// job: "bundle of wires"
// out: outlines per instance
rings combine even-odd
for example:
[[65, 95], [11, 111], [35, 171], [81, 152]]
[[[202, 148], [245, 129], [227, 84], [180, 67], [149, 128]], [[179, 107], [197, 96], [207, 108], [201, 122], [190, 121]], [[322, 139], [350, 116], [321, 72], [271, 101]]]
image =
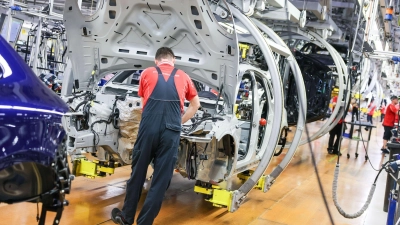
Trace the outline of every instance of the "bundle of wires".
[[197, 117], [191, 119], [192, 123], [193, 124], [187, 125], [182, 125], [182, 132], [186, 135], [188, 135], [197, 129], [198, 126], [203, 122], [209, 120], [214, 120], [212, 121], [221, 120], [225, 120], [221, 117], [218, 117], [206, 116], [201, 118]]
[[[106, 123], [106, 127], [104, 131], [104, 136], [106, 135], [107, 127], [107, 125], [118, 119], [118, 112], [119, 111], [115, 110], [117, 101], [121, 99], [119, 98], [117, 95], [112, 108], [112, 112], [109, 116], [107, 120], [99, 120], [95, 121], [90, 125], [90, 129], [93, 134], [94, 134], [93, 139], [93, 144], [95, 148], [99, 144], [100, 140], [99, 134], [93, 129], [94, 125], [98, 123]], [[119, 129], [116, 122], [114, 122], [113, 125], [115, 129]], [[98, 140], [96, 144], [96, 136]]]
[[197, 165], [196, 161], [197, 157], [197, 147], [196, 143], [193, 143], [189, 151], [189, 154], [187, 155], [186, 164], [187, 165], [186, 170], [188, 177], [189, 181], [191, 179], [195, 179], [197, 175]]

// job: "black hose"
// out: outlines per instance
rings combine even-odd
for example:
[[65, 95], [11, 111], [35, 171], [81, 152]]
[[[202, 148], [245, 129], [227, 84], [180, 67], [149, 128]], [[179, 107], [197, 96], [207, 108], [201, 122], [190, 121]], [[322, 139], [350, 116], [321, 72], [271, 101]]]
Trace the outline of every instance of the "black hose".
[[76, 112], [80, 107], [88, 102], [88, 100], [87, 100], [80, 102], [76, 107], [74, 110]]

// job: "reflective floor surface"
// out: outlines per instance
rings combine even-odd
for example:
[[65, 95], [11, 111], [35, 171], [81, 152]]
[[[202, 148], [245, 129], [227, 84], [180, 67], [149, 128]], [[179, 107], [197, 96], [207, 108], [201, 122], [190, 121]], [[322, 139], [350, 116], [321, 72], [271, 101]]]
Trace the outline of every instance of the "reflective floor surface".
[[[334, 205], [332, 198], [332, 183], [337, 156], [327, 154], [328, 135], [311, 143], [312, 151], [308, 144], [300, 147], [289, 166], [276, 181], [269, 192], [265, 193], [254, 189], [249, 195], [245, 203], [234, 213], [229, 213], [226, 209], [213, 207], [211, 203], [205, 201], [203, 196], [193, 192], [194, 181], [190, 181], [175, 173], [171, 185], [166, 194], [161, 211], [153, 224], [162, 225], [204, 225], [208, 224], [217, 225], [221, 224], [238, 225], [289, 225], [360, 224], [373, 225], [386, 224], [386, 218], [387, 214], [383, 212], [383, 204], [386, 176], [385, 172], [379, 177], [376, 190], [371, 204], [366, 212], [357, 219], [347, 219], [340, 215]], [[130, 174], [130, 166], [117, 168], [114, 175], [103, 178], [90, 179], [82, 177], [78, 177], [73, 181], [71, 194], [67, 198], [71, 204], [66, 207], [60, 224], [66, 224], [95, 225], [99, 224], [110, 225], [114, 223], [109, 219], [112, 208], [117, 207], [121, 208], [125, 192], [125, 183]], [[359, 158], [354, 157], [356, 142], [352, 141], [350, 145], [348, 140], [344, 140], [342, 146], [343, 156], [340, 157], [340, 171], [338, 193], [339, 202], [346, 212], [353, 213], [359, 210], [365, 201], [376, 174], [369, 162], [364, 161], [365, 152], [363, 146], [359, 145]], [[37, 224], [36, 219], [37, 209], [36, 204], [28, 203], [21, 203], [12, 205], [0, 204], [0, 224]], [[383, 128], [380, 122], [374, 121], [377, 126], [372, 132], [372, 138], [369, 149], [369, 156], [372, 164], [375, 168], [379, 168], [382, 158], [381, 149]], [[284, 152], [281, 156], [274, 158], [266, 173], [270, 172], [284, 156]], [[318, 122], [307, 126], [311, 135], [323, 122]], [[49, 212], [46, 224], [50, 224], [55, 214]], [[346, 156], [347, 149], [351, 149], [349, 160]], [[144, 192], [139, 207], [139, 211], [143, 203]], [[367, 137], [367, 132], [363, 130], [363, 136]], [[314, 167], [313, 156], [315, 160], [316, 167]]]

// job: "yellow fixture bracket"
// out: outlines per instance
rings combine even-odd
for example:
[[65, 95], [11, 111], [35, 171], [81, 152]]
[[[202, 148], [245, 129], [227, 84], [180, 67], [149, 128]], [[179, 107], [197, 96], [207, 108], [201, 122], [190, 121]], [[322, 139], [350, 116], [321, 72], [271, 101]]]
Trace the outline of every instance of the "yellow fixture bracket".
[[[262, 175], [253, 188], [256, 189], [260, 190], [264, 190], [265, 185], [266, 183], [267, 177], [266, 175]], [[240, 173], [236, 176], [243, 182], [247, 181], [253, 173], [255, 171], [251, 170], [248, 170], [248, 171]]]
[[85, 158], [78, 158], [80, 159], [75, 159], [73, 162], [73, 174], [76, 176], [85, 176], [93, 179], [97, 177], [103, 177], [107, 175], [105, 174], [114, 174], [115, 167], [117, 164], [115, 163], [114, 167], [106, 167], [108, 166], [99, 165], [99, 161], [96, 160], [92, 161], [88, 160]]
[[195, 185], [194, 190], [197, 193], [208, 195], [211, 198], [206, 199], [206, 201], [213, 203], [213, 206], [218, 207], [222, 207], [227, 208], [229, 212], [231, 209], [231, 204], [233, 196], [233, 191], [230, 191], [222, 189], [219, 186], [213, 185], [209, 188]]
[[231, 211], [231, 204], [233, 196], [233, 191], [231, 191], [220, 189], [214, 189], [213, 192], [212, 198], [210, 199], [206, 199], [206, 201], [213, 203], [213, 206], [218, 207], [227, 207], [227, 211]]
[[[234, 195], [234, 191], [225, 190], [220, 187], [216, 185], [212, 185], [207, 187], [196, 185], [194, 187], [194, 192], [204, 194], [208, 196], [208, 198], [204, 200], [211, 202], [212, 204], [213, 202], [213, 206], [218, 207], [224, 207], [228, 209], [231, 213], [231, 208], [233, 200]], [[267, 182], [267, 177], [268, 176], [265, 175], [261, 176], [261, 177], [253, 188], [261, 190], [265, 192], [264, 190]], [[244, 182], [248, 180], [253, 173], [255, 171], [251, 170], [249, 170], [238, 174], [237, 177], [243, 181]]]

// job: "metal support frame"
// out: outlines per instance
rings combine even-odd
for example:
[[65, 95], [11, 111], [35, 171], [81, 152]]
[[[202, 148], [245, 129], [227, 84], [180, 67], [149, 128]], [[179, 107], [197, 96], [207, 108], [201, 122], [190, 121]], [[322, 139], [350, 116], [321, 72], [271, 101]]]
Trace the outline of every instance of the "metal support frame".
[[[31, 4], [27, 4], [20, 2], [12, 0], [10, 0], [10, 2], [12, 1], [13, 2], [12, 5], [20, 6], [23, 10], [19, 12], [30, 16], [35, 16], [49, 19], [54, 20], [62, 21], [63, 19], [63, 18], [62, 14], [57, 13], [53, 12], [52, 7], [54, 4], [54, 0], [47, 0], [50, 5], [51, 5], [50, 9], [49, 14], [46, 14], [41, 12], [37, 12], [29, 11], [31, 8], [29, 7], [33, 6]], [[10, 10], [12, 9], [7, 9]]]
[[[309, 2], [305, 5], [305, 9], [308, 11], [311, 11], [319, 20], [323, 20], [325, 16], [324, 14], [323, 16], [323, 9], [322, 11], [323, 6], [318, 2]], [[298, 9], [303, 9], [304, 2], [302, 1], [291, 1], [292, 4]]]
[[292, 141], [285, 146], [289, 148], [285, 156], [278, 166], [272, 171], [267, 180], [266, 185], [268, 189], [272, 185], [274, 181], [288, 165], [293, 157], [297, 149], [299, 143], [301, 139], [304, 127], [306, 123], [307, 101], [306, 95], [301, 93], [306, 93], [304, 82], [301, 71], [293, 55], [288, 47], [282, 39], [270, 28], [260, 21], [256, 19], [252, 18], [251, 20], [258, 26], [260, 30], [267, 34], [276, 44], [280, 45], [288, 50], [290, 54], [287, 58], [288, 63], [293, 73], [295, 80], [298, 94], [299, 102], [299, 112], [297, 124], [297, 128]]
[[[347, 67], [338, 52], [325, 40], [316, 33], [311, 31], [305, 30], [305, 31], [295, 27], [287, 27], [279, 26], [277, 30], [282, 31], [299, 34], [310, 39], [310, 41], [314, 42], [316, 41], [320, 43], [327, 49], [331, 56], [337, 68], [339, 81], [339, 90], [338, 99], [342, 99], [345, 95], [345, 90], [349, 83]], [[342, 107], [336, 107], [333, 111], [330, 117], [317, 132], [310, 137], [301, 141], [300, 145], [302, 145], [317, 139], [321, 137], [330, 131], [337, 123], [340, 119], [344, 112], [344, 106]], [[346, 91], [346, 103], [350, 97], [350, 91]]]
[[[37, 33], [35, 38], [35, 53], [36, 57], [33, 57], [33, 62], [32, 69], [36, 75], [38, 75], [38, 71], [37, 67], [38, 63], [38, 56], [40, 53], [40, 48], [39, 48], [41, 40], [42, 21], [42, 18], [39, 18], [37, 29]], [[31, 55], [30, 59], [31, 59], [33, 55], [31, 50]], [[33, 47], [32, 48], [33, 50]]]
[[7, 12], [7, 18], [8, 20], [7, 29], [8, 27], [7, 31], [6, 38], [5, 38], [8, 43], [10, 40], [12, 24], [12, 11], [11, 6], [14, 6], [14, 0], [10, 0], [9, 7], [10, 7]]
[[[256, 184], [267, 168], [269, 164], [270, 160], [270, 155], [267, 154], [267, 150], [263, 155], [260, 162], [258, 166], [254, 172], [250, 177], [239, 189], [234, 191], [231, 203], [231, 212], [236, 211], [243, 202], [247, 195], [250, 191]], [[282, 85], [280, 77], [276, 63], [269, 63], [270, 67], [271, 80], [273, 88], [274, 103], [275, 105], [274, 110], [275, 120], [271, 125], [273, 130], [278, 131], [281, 127], [282, 116], [283, 106], [283, 100]], [[253, 24], [249, 18], [244, 15], [237, 9], [229, 4], [229, 7], [234, 17], [241, 21], [248, 31], [251, 33], [258, 44], [267, 62], [276, 62], [269, 47], [265, 44], [265, 39], [259, 31], [257, 27]], [[272, 132], [267, 145], [267, 149], [274, 149], [277, 145], [279, 137], [279, 132]]]
[[260, 12], [258, 11], [254, 13], [253, 17], [255, 18], [264, 19], [277, 20], [281, 20], [285, 21], [288, 20], [294, 23], [298, 24], [300, 19], [300, 11], [297, 9], [289, 2], [287, 9], [285, 8], [278, 8], [270, 10], [266, 12]]

